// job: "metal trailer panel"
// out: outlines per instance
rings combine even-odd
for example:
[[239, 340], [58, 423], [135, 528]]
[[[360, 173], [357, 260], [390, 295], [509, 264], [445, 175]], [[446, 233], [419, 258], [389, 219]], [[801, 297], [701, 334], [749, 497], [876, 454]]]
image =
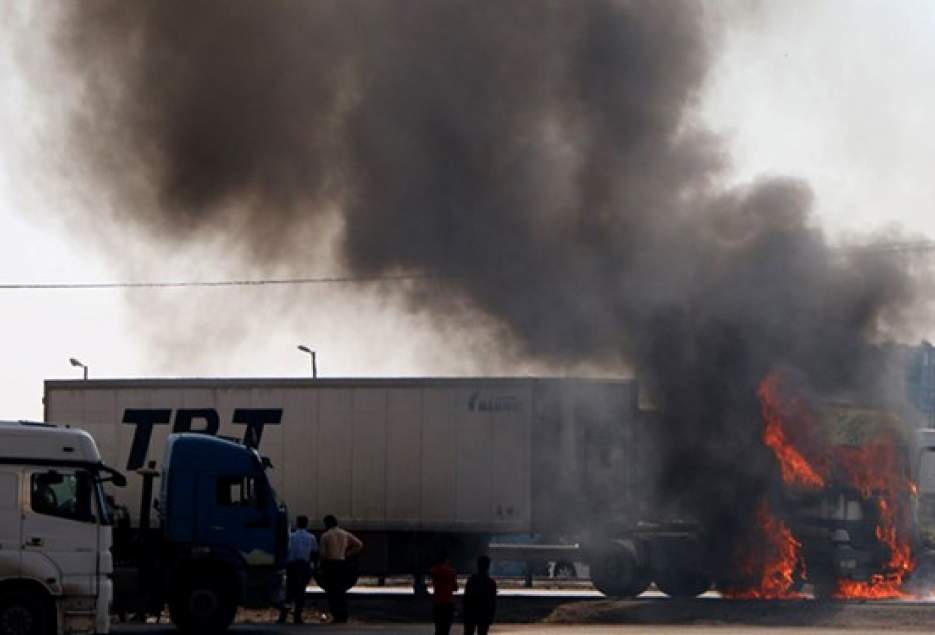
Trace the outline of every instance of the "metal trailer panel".
[[388, 388], [387, 393], [387, 408], [385, 482], [386, 518], [388, 523], [413, 526], [421, 523], [423, 465], [421, 460], [422, 450], [422, 411], [423, 395], [421, 390], [409, 388]]
[[535, 431], [532, 442], [532, 529], [536, 533], [572, 534], [582, 531], [600, 532], [609, 528], [631, 527], [648, 518], [647, 502], [651, 497], [649, 476], [654, 470], [654, 459], [638, 416], [638, 386], [633, 380], [543, 380], [536, 384], [535, 411]]
[[[320, 507], [318, 486], [320, 458], [319, 429], [319, 391], [307, 391], [299, 389], [283, 389], [282, 394], [282, 421], [280, 426], [269, 426], [270, 440], [265, 432], [259, 451], [271, 458], [274, 467], [272, 473], [276, 490], [289, 506], [291, 514], [307, 514], [316, 523], [317, 511]], [[278, 437], [279, 442], [278, 446], [267, 442]], [[231, 389], [231, 395], [238, 394], [238, 389]]]
[[[222, 435], [243, 438], [245, 428], [231, 423], [236, 408], [282, 408], [282, 425], [265, 426], [260, 451], [274, 462], [273, 483], [294, 514], [307, 513], [315, 524], [324, 513], [334, 513], [352, 528], [502, 532], [529, 531], [531, 514], [530, 446], [535, 379], [506, 379], [300, 380], [102, 380], [46, 382], [46, 420], [81, 425], [97, 439], [106, 463], [125, 468], [136, 426], [122, 424], [126, 408], [173, 409], [173, 419], [179, 408], [216, 410]], [[146, 459], [158, 461], [171, 425], [155, 425]], [[137, 518], [141, 479], [130, 478], [130, 486], [116, 494]], [[203, 429], [208, 421], [195, 419], [192, 429]]]

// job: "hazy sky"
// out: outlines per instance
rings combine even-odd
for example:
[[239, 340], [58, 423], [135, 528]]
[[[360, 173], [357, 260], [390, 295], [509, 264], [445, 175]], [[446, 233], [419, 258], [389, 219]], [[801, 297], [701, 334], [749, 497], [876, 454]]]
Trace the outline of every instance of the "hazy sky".
[[[740, 183], [764, 174], [785, 174], [808, 179], [816, 194], [817, 220], [833, 236], [900, 229], [905, 235], [935, 237], [935, 179], [930, 178], [935, 149], [935, 2], [903, 0], [898, 2], [787, 0], [773, 3], [706, 3], [712, 20], [727, 21], [726, 36], [697, 116], [726, 139], [734, 178]], [[503, 346], [484, 328], [473, 338], [437, 329], [427, 316], [409, 315], [352, 287], [292, 287], [283, 289], [22, 291], [0, 289], [3, 405], [0, 418], [41, 418], [42, 379], [81, 376], [67, 361], [74, 355], [89, 365], [92, 377], [182, 376], [298, 376], [308, 373], [308, 358], [294, 348], [300, 342], [318, 350], [320, 373], [331, 376], [368, 375], [451, 374], [478, 372], [550, 372], [540, 367], [498, 366], [487, 354]], [[71, 239], [69, 223], [75, 209], [95, 204], [55, 178], [50, 167], [63, 159], [54, 132], [45, 122], [55, 114], [55, 101], [37, 99], [34, 68], [43, 64], [41, 26], [30, 21], [29, 7], [0, 7], [0, 131], [0, 283], [138, 280], [143, 269], [163, 280], [253, 277], [237, 260], [208, 245], [203, 251], [171, 245], [146, 245], [129, 238], [116, 259], [98, 246]], [[230, 315], [218, 329], [215, 318], [234, 296], [254, 307], [241, 329]], [[133, 320], [142, 305], [165, 317], [163, 327], [140, 326]], [[167, 343], [186, 346], [187, 356], [160, 354]], [[324, 253], [311, 275], [334, 273]], [[183, 334], [173, 327], [178, 321], [189, 325]]]

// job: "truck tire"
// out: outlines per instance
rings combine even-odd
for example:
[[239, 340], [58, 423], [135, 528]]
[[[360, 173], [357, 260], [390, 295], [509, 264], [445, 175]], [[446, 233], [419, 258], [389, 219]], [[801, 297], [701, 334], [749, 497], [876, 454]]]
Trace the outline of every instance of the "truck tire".
[[227, 629], [233, 621], [237, 610], [236, 595], [230, 581], [219, 573], [202, 574], [196, 573], [180, 581], [170, 602], [170, 610], [172, 621], [180, 631], [193, 634], [204, 633], [220, 633]]
[[326, 571], [320, 568], [313, 574], [316, 583], [326, 592], [330, 591], [333, 585], [341, 591], [345, 592], [356, 586], [359, 580], [359, 570], [356, 562], [348, 560], [346, 566], [341, 572], [337, 579], [336, 579]]
[[629, 549], [621, 546], [617, 546], [592, 560], [590, 565], [591, 579], [594, 586], [604, 595], [612, 597], [636, 597], [647, 589], [651, 581], [648, 573], [638, 562], [635, 553]]
[[670, 597], [681, 599], [697, 597], [710, 589], [712, 581], [700, 571], [685, 569], [681, 570], [676, 569], [657, 573], [655, 581], [657, 588]]
[[0, 596], [0, 633], [7, 635], [46, 635], [52, 632], [54, 623], [54, 614], [49, 602], [45, 602], [29, 593], [5, 593]]
[[565, 561], [556, 561], [552, 569], [552, 577], [557, 578], [573, 578], [577, 577], [577, 573], [576, 568], [573, 562]]
[[829, 602], [836, 599], [837, 585], [836, 580], [824, 579], [813, 581], [812, 585], [813, 591], [813, 597], [815, 601], [822, 602]]

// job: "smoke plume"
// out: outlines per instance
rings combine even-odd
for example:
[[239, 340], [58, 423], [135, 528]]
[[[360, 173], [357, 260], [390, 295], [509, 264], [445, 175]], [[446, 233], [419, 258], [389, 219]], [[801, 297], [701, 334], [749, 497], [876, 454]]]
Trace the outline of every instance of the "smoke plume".
[[341, 219], [339, 256], [346, 271], [363, 274], [416, 273], [439, 277], [407, 297], [418, 310], [445, 312], [464, 300], [497, 321], [531, 359], [629, 364], [638, 371], [665, 431], [663, 491], [699, 505], [694, 511], [729, 542], [753, 515], [753, 503], [776, 475], [776, 466], [761, 444], [755, 386], [772, 368], [793, 368], [818, 395], [851, 390], [866, 372], [872, 342], [912, 299], [910, 279], [892, 260], [834, 253], [811, 218], [812, 195], [807, 183], [777, 177], [734, 188], [723, 185], [726, 160], [719, 141], [694, 123], [691, 115], [717, 42], [698, 3], [612, 1], [343, 0], [240, 2], [91, 0], [68, 5], [59, 23], [58, 41], [82, 87], [82, 103], [72, 114], [72, 138], [104, 192], [121, 202], [113, 220], [160, 238], [187, 239], [220, 235], [247, 248], [252, 262], [307, 274], [306, 243], [293, 240], [328, 214]]

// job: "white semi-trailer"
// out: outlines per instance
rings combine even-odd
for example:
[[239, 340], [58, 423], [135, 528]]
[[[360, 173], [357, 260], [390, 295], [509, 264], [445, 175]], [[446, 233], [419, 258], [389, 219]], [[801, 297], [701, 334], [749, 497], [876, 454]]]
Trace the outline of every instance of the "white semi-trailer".
[[[46, 419], [79, 424], [95, 437], [105, 460], [129, 472], [150, 467], [169, 432], [201, 432], [235, 438], [257, 449], [274, 464], [273, 484], [293, 515], [304, 514], [314, 519], [334, 513], [346, 527], [361, 533], [367, 547], [359, 563], [360, 574], [422, 574], [441, 548], [464, 566], [491, 547], [491, 539], [506, 534], [537, 534], [556, 545], [554, 554], [539, 544], [534, 557], [570, 559], [567, 542], [581, 546], [574, 558], [588, 562], [597, 588], [611, 595], [637, 595], [653, 580], [671, 595], [694, 595], [708, 588], [698, 537], [691, 525], [649, 523], [650, 448], [639, 429], [646, 424], [637, 407], [637, 383], [631, 380], [595, 380], [520, 378], [392, 379], [204, 379], [46, 381], [45, 390]], [[138, 514], [140, 479], [131, 479], [130, 486], [118, 493], [118, 501]], [[532, 558], [523, 546], [504, 545], [497, 554], [502, 558]]]

